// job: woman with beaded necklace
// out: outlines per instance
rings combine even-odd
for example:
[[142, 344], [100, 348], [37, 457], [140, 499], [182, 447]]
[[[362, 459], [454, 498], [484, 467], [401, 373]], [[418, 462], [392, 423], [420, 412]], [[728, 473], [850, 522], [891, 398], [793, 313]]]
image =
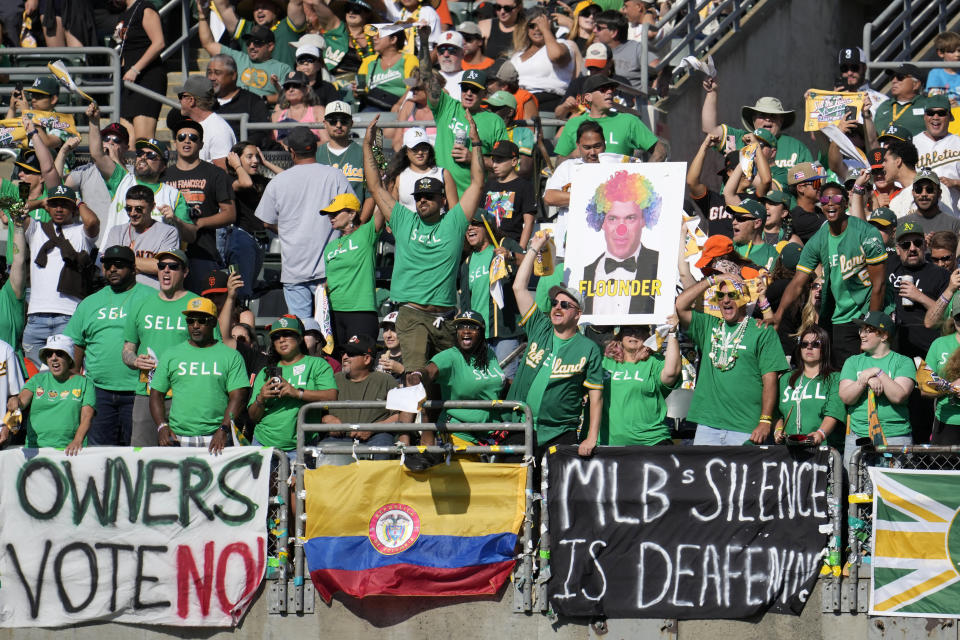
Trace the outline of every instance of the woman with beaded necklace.
[[[701, 352], [701, 364], [687, 420], [698, 423], [694, 445], [717, 445], [764, 444], [771, 433], [773, 416], [777, 404], [778, 374], [789, 368], [776, 332], [770, 327], [760, 326], [746, 314], [747, 292], [745, 285], [739, 276], [727, 273], [717, 273], [687, 288], [676, 299], [676, 309], [681, 325]], [[720, 318], [693, 309], [696, 302], [715, 284], [718, 289], [713, 302], [720, 310]]]

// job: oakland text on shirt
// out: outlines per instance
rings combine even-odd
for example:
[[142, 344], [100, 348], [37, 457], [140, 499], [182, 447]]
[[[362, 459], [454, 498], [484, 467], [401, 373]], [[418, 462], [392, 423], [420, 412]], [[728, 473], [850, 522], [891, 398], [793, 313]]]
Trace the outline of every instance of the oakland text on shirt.
[[393, 68], [378, 72], [371, 74], [368, 86], [372, 88], [400, 78], [402, 76], [401, 71]]
[[877, 245], [881, 242], [875, 238], [864, 238], [860, 247], [860, 254], [850, 257], [834, 254], [829, 257], [829, 263], [832, 268], [839, 268], [841, 272], [841, 280], [847, 280], [854, 276], [858, 276], [864, 286], [871, 286], [868, 272], [866, 268], [866, 258], [864, 249]]
[[181, 361], [177, 362], [177, 373], [181, 376], [221, 376], [223, 375], [218, 366], [220, 363], [215, 360], [211, 362], [205, 361]]
[[338, 162], [331, 162], [329, 166], [339, 169], [350, 182], [363, 182], [364, 179], [362, 166], [355, 166], [350, 162], [344, 162], [342, 165]]
[[960, 149], [945, 149], [941, 151], [935, 150], [920, 154], [916, 166], [918, 167], [933, 168], [956, 162], [960, 162]]
[[[586, 357], [581, 357], [576, 363], [566, 364], [555, 353], [551, 353], [543, 364], [545, 366], [549, 366], [551, 370], [550, 379], [568, 378], [583, 371], [587, 363]], [[536, 342], [531, 341], [526, 354], [526, 365], [532, 368], [537, 368], [544, 359], [545, 349], [540, 348]]]
[[661, 296], [661, 283], [660, 279], [630, 280], [622, 280], [610, 279], [595, 282], [591, 280], [580, 280], [579, 287], [580, 293], [589, 297], [620, 296]]
[[166, 331], [166, 330], [187, 332], [187, 328], [184, 316], [178, 312], [176, 316], [160, 315], [145, 315], [143, 318], [143, 329], [150, 330]]

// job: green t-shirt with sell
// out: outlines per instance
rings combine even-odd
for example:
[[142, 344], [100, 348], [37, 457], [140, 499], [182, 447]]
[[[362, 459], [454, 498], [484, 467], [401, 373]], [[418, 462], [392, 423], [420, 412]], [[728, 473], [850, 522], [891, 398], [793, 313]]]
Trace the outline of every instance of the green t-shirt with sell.
[[[958, 334], [952, 334], [940, 337], [932, 342], [925, 359], [926, 364], [939, 376], [943, 376], [945, 366], [952, 353], [960, 347], [958, 340]], [[960, 402], [948, 396], [937, 399], [936, 406], [936, 417], [943, 423], [954, 425], [960, 425]]]
[[561, 339], [556, 336], [548, 314], [539, 312], [534, 304], [521, 321], [528, 339], [528, 345], [506, 399], [527, 402], [532, 411], [539, 446], [568, 431], [576, 430], [580, 424], [582, 401], [585, 389], [603, 390], [602, 356], [598, 346], [591, 340], [578, 333], [567, 339]]
[[230, 391], [249, 387], [248, 378], [242, 356], [235, 350], [218, 341], [207, 347], [197, 347], [185, 341], [168, 349], [161, 357], [151, 383], [152, 388], [162, 393], [173, 392], [169, 418], [170, 428], [175, 434], [183, 436], [198, 436], [211, 435], [223, 424]]
[[12, 283], [8, 280], [0, 289], [0, 339], [8, 343], [14, 350], [22, 361], [23, 357], [22, 344], [22, 337], [26, 321], [25, 312], [26, 303], [25, 297], [17, 298], [13, 290]]
[[886, 260], [887, 255], [882, 238], [876, 228], [859, 218], [848, 217], [846, 229], [837, 237], [831, 233], [829, 224], [825, 224], [812, 236], [803, 248], [796, 271], [812, 274], [818, 264], [823, 265], [825, 284], [836, 305], [832, 319], [835, 324], [850, 322], [868, 312], [872, 288], [867, 265], [879, 264]]
[[234, 59], [238, 70], [237, 84], [259, 96], [265, 96], [277, 93], [270, 76], [275, 75], [282, 82], [289, 72], [293, 70], [290, 65], [275, 59], [271, 58], [261, 62], [254, 62], [246, 53], [226, 47], [221, 47], [221, 53], [229, 56]]
[[828, 443], [836, 448], [842, 448], [844, 440], [844, 427], [846, 419], [846, 408], [839, 396], [839, 384], [840, 376], [838, 372], [831, 373], [825, 378], [820, 377], [810, 378], [801, 373], [792, 386], [789, 382], [793, 372], [787, 372], [781, 376], [779, 383], [778, 413], [775, 417], [784, 419], [784, 430], [787, 435], [813, 433], [819, 428], [825, 416], [833, 417], [841, 423], [830, 432]]
[[[782, 185], [787, 185], [788, 169], [799, 163], [811, 162], [815, 159], [807, 146], [797, 139], [782, 133], [777, 138], [777, 151], [773, 164], [770, 168], [772, 179]], [[730, 146], [730, 142], [734, 140], [737, 150], [743, 147], [742, 137], [747, 131], [727, 125], [722, 125], [723, 131], [719, 151], [724, 154]]]
[[924, 113], [926, 101], [925, 97], [919, 95], [907, 103], [901, 103], [892, 98], [883, 102], [876, 108], [873, 121], [878, 136], [883, 135], [884, 130], [892, 123], [907, 129], [911, 136], [925, 131]]
[[760, 267], [769, 270], [771, 270], [779, 255], [774, 246], [764, 243], [756, 243], [740, 244], [734, 243], [734, 247], [738, 253]]
[[471, 253], [468, 258], [467, 272], [468, 276], [468, 284], [470, 292], [470, 308], [481, 315], [485, 323], [487, 338], [490, 338], [491, 324], [489, 316], [490, 298], [490, 280], [489, 267], [494, 255], [494, 248], [492, 244], [478, 252]]
[[329, 143], [319, 146], [315, 157], [318, 163], [340, 169], [349, 182], [361, 204], [361, 206], [368, 196], [363, 171], [363, 165], [362, 148], [357, 144], [352, 142], [339, 155], [330, 150]]
[[[874, 358], [864, 352], [848, 358], [842, 366], [840, 380], [856, 380], [859, 372], [878, 367], [893, 380], [899, 377], [915, 378], [916, 368], [911, 358], [892, 351], [880, 358]], [[895, 405], [890, 402], [886, 395], [877, 395], [876, 400], [878, 418], [886, 437], [910, 435], [909, 408], [907, 403]], [[865, 389], [854, 403], [847, 405], [850, 430], [859, 437], [869, 436], [867, 403], [868, 393]]]
[[[462, 165], [453, 160], [452, 153], [455, 136], [459, 131], [466, 138], [466, 149], [472, 149], [469, 137], [469, 126], [465, 117], [465, 110], [461, 103], [443, 91], [437, 104], [430, 107], [437, 125], [434, 147], [437, 165], [448, 170], [456, 182], [459, 196], [470, 184], [470, 163]], [[481, 142], [482, 154], [489, 155], [496, 141], [507, 138], [505, 123], [498, 115], [487, 111], [479, 111], [473, 115]]]
[[109, 391], [135, 391], [139, 385], [138, 372], [126, 366], [121, 357], [127, 317], [147, 298], [156, 297], [156, 289], [136, 282], [129, 290], [117, 294], [108, 286], [82, 300], [64, 330], [77, 346], [85, 349], [84, 368], [95, 386]]
[[[469, 365], [458, 347], [451, 347], [434, 355], [431, 361], [439, 369], [438, 378], [442, 400], [498, 400], [506, 377], [500, 367], [494, 349], [487, 347], [488, 365], [481, 371], [473, 359]], [[465, 423], [474, 422], [481, 423], [498, 421], [501, 411], [490, 409], [476, 409], [452, 408], [444, 410], [440, 418], [440, 422], [457, 423]], [[457, 437], [473, 442], [477, 442], [478, 432], [454, 432]]]
[[670, 429], [665, 420], [667, 411], [666, 396], [681, 383], [679, 378], [673, 385], [664, 385], [661, 381], [661, 374], [664, 368], [664, 358], [659, 354], [652, 354], [649, 358], [634, 363], [618, 362], [611, 358], [603, 358], [604, 380], [604, 395], [603, 412], [598, 441], [600, 445], [623, 446], [641, 445], [646, 446], [655, 445], [670, 438]]
[[392, 210], [389, 223], [394, 234], [396, 247], [391, 291], [394, 302], [399, 303], [410, 302], [418, 304], [451, 307], [456, 305], [456, 283], [460, 258], [468, 222], [460, 204], [445, 212], [438, 221], [431, 223], [424, 222], [418, 214], [397, 203]]
[[[288, 18], [283, 18], [271, 27], [275, 41], [275, 47], [271, 57], [291, 67], [295, 67], [295, 48], [289, 44], [296, 41], [306, 28], [306, 24], [297, 29]], [[235, 40], [244, 45], [243, 36], [249, 33], [255, 24], [252, 20], [240, 19], [233, 36]]]
[[[260, 443], [287, 451], [296, 449], [296, 424], [298, 412], [303, 403], [298, 398], [284, 397], [266, 399], [263, 416], [255, 427], [254, 436]], [[328, 390], [337, 388], [332, 369], [325, 359], [311, 356], [306, 356], [291, 364], [277, 363], [281, 371], [281, 376], [295, 388], [309, 390]], [[249, 403], [252, 405], [266, 382], [266, 369], [264, 368], [256, 375]]]
[[332, 310], [344, 312], [365, 311], [375, 311], [375, 249], [380, 233], [376, 230], [373, 217], [349, 235], [342, 235], [328, 243], [324, 253], [329, 301]]
[[730, 324], [721, 319], [694, 310], [687, 333], [703, 355], [687, 420], [715, 428], [750, 434], [758, 425], [761, 413], [762, 393], [762, 376], [767, 373], [785, 371], [789, 368], [776, 332], [772, 327], [758, 327], [754, 320], [746, 317], [745, 330], [736, 351], [737, 356], [732, 367], [724, 371], [717, 368], [709, 358], [714, 334], [718, 333], [718, 342], [732, 346], [740, 323]]
[[[143, 299], [135, 310], [128, 313], [123, 335], [123, 341], [139, 345], [137, 353], [151, 355], [159, 361], [168, 349], [186, 341], [188, 337], [186, 318], [182, 313], [187, 307], [188, 302], [195, 296], [189, 292], [176, 300], [168, 301], [160, 298], [159, 294]], [[138, 395], [150, 395], [146, 383], [139, 382], [136, 391]], [[215, 329], [215, 337], [219, 338], [219, 329]]]
[[583, 122], [589, 121], [598, 123], [603, 130], [606, 146], [605, 152], [616, 153], [630, 156], [638, 149], [650, 152], [659, 140], [640, 119], [632, 114], [611, 112], [609, 116], [594, 118], [587, 113], [571, 118], [564, 127], [557, 141], [555, 149], [556, 155], [567, 156], [576, 149], [576, 134], [579, 127]]
[[29, 409], [26, 436], [26, 447], [31, 448], [43, 447], [64, 448], [73, 440], [79, 426], [82, 406], [96, 407], [96, 401], [93, 383], [85, 376], [74, 374], [61, 383], [48, 371], [43, 371], [31, 377], [25, 384], [24, 388], [34, 393]]

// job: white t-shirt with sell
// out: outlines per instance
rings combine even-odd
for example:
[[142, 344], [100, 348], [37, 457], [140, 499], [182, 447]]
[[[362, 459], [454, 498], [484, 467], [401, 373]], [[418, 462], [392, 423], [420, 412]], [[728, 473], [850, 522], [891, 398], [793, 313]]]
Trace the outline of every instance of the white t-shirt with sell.
[[[30, 280], [31, 286], [28, 307], [28, 314], [39, 313], [48, 313], [72, 315], [79, 303], [79, 298], [64, 295], [57, 290], [61, 272], [65, 265], [59, 248], [55, 247], [47, 253], [46, 267], [40, 268], [35, 261], [41, 248], [49, 240], [38, 221], [32, 220], [25, 235], [30, 252]], [[95, 239], [87, 236], [81, 223], [74, 222], [60, 227], [61, 233], [76, 251], [90, 251], [94, 244]], [[55, 233], [58, 226], [54, 225]]]
[[[913, 143], [917, 150], [918, 156], [917, 168], [930, 168], [941, 178], [960, 179], [960, 136], [950, 134], [938, 140], [934, 140], [924, 131], [914, 136]], [[954, 215], [960, 216], [960, 189], [941, 186], [941, 202], [948, 207]]]

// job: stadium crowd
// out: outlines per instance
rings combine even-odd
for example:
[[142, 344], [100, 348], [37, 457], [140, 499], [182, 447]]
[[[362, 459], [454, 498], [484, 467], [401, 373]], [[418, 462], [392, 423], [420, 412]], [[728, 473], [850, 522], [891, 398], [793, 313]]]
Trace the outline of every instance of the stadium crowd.
[[[693, 389], [687, 418], [698, 446], [827, 441], [850, 455], [859, 440], [881, 433], [888, 443], [960, 443], [960, 138], [948, 131], [960, 84], [953, 68], [924, 73], [907, 62], [895, 70], [889, 96], [871, 89], [859, 48], [838, 52], [836, 89], [865, 92], [861, 123], [848, 119], [839, 127], [870, 165], [861, 170], [826, 136], [798, 132], [796, 114], [768, 95], [742, 107], [742, 123], [718, 122], [721, 87], [714, 77], [703, 79], [702, 146], [687, 162], [685, 210], [707, 237], [694, 262], [681, 255], [675, 313], [661, 326], [580, 326], [595, 302], [564, 280], [566, 230], [571, 217], [570, 187], [582, 163], [668, 160], [668, 148], [638, 115], [645, 96], [640, 37], [671, 2], [592, 0], [529, 7], [517, 0], [489, 2], [474, 21], [454, 21], [445, 1], [390, 0], [217, 0], [197, 3], [198, 38], [211, 61], [187, 79], [166, 122], [172, 143], [156, 138], [161, 104], [126, 89], [117, 122], [102, 122], [97, 104], [88, 106], [90, 163], [73, 163], [80, 139], [22, 118], [25, 136], [13, 180], [2, 180], [8, 268], [0, 295], [1, 399], [8, 409], [0, 444], [60, 447], [73, 454], [85, 446], [205, 446], [215, 453], [238, 438], [292, 452], [300, 405], [331, 400], [383, 400], [394, 387], [423, 384], [429, 397], [447, 400], [524, 400], [532, 409], [538, 451], [555, 444], [575, 444], [586, 457], [599, 445], [656, 445], [674, 442], [665, 399], [678, 388]], [[38, 40], [84, 47], [109, 30], [120, 47], [124, 79], [165, 94], [164, 31], [153, 2], [134, 0], [105, 18], [92, 0], [49, 4], [56, 20], [44, 19]], [[611, 207], [597, 222], [626, 249], [595, 266], [609, 278], [638, 270], [644, 214], [638, 203], [626, 214]], [[278, 239], [285, 312], [259, 335], [252, 303], [265, 292], [262, 269], [272, 239]], [[432, 418], [450, 427], [438, 437], [451, 445], [512, 442], [517, 434], [457, 432], [456, 423], [500, 422], [502, 409], [449, 409]], [[63, 91], [55, 77], [40, 77], [10, 99], [9, 118], [29, 108], [54, 112]], [[336, 409], [321, 418], [328, 424], [412, 422], [416, 415], [378, 409]], [[399, 121], [433, 120], [436, 125], [381, 131], [376, 115], [360, 140], [354, 138], [354, 115], [363, 112], [393, 113]], [[344, 429], [320, 442], [410, 443], [416, 436]], [[255, 122], [304, 123], [238, 141], [236, 123], [221, 116], [239, 113]], [[946, 31], [934, 43], [944, 61], [960, 60], [960, 35]], [[721, 158], [721, 192], [705, 186], [709, 156]], [[566, 120], [555, 136], [539, 122], [540, 115]], [[286, 169], [267, 161], [264, 150], [290, 154]], [[4, 35], [24, 33], [5, 15]], [[320, 464], [351, 462], [324, 455]]]

